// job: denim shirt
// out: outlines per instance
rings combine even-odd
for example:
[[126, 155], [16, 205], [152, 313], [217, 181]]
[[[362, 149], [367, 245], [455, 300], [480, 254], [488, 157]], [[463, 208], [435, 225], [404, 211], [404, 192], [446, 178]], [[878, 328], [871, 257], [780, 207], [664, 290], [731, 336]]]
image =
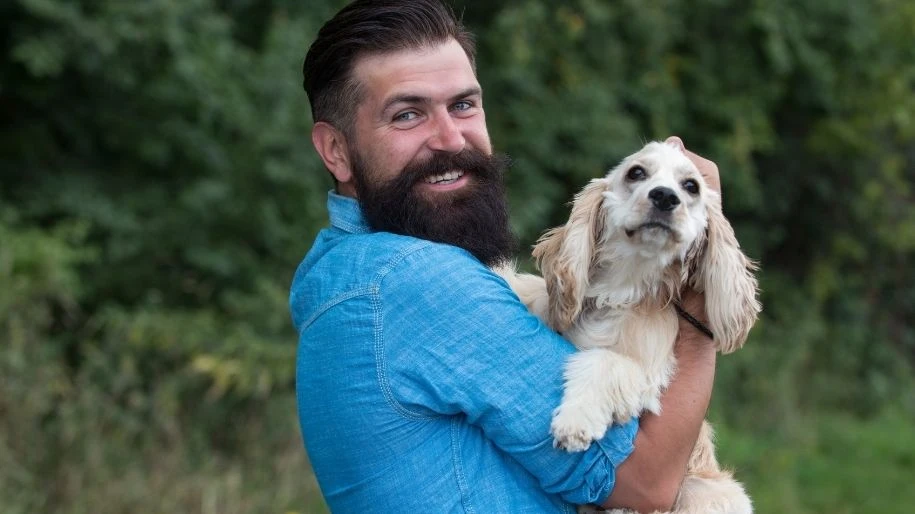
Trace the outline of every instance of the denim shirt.
[[355, 200], [331, 192], [328, 199], [331, 227], [321, 231], [295, 275], [290, 294], [291, 316], [300, 336], [296, 375], [298, 410], [304, 442], [320, 487], [331, 510], [336, 513], [460, 512], [465, 513], [575, 513], [575, 504], [603, 503], [613, 489], [616, 467], [632, 452], [638, 421], [613, 427], [585, 452], [571, 453], [554, 448], [549, 430], [552, 413], [561, 400], [563, 365], [575, 348], [529, 313], [505, 282], [467, 252], [456, 247], [383, 232], [370, 231]]

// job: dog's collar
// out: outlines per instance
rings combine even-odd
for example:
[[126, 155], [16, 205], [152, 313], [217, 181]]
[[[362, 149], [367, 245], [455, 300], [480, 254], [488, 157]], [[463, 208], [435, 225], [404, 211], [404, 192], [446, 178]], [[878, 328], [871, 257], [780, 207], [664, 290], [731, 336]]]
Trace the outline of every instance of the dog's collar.
[[675, 309], [679, 316], [680, 316], [701, 332], [713, 340], [714, 340], [713, 332], [705, 325], [693, 316], [684, 310], [680, 304], [676, 302], [673, 303]]

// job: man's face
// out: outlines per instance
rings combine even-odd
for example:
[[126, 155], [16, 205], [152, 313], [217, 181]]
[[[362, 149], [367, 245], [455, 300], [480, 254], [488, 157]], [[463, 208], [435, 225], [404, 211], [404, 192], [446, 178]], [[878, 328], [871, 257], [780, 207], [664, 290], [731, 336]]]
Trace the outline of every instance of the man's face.
[[[351, 142], [361, 154], [372, 161], [371, 165], [377, 174], [373, 179], [383, 181], [392, 179], [410, 164], [426, 161], [436, 152], [455, 154], [468, 147], [488, 155], [492, 153], [482, 102], [482, 92], [467, 56], [455, 40], [439, 46], [363, 57], [354, 65], [353, 76], [363, 87], [363, 100], [357, 109], [352, 135], [355, 140]], [[423, 193], [430, 195], [457, 190], [467, 185], [468, 176], [440, 183], [422, 185]]]
[[373, 229], [405, 234], [464, 247], [488, 265], [510, 257], [514, 240], [510, 233], [502, 176], [508, 164], [507, 158], [493, 155], [485, 123], [481, 90], [466, 54], [457, 42], [452, 41], [435, 47], [364, 57], [354, 67], [354, 77], [363, 87], [364, 99], [357, 109], [349, 150], [353, 176], [352, 191], [359, 199], [368, 222]]

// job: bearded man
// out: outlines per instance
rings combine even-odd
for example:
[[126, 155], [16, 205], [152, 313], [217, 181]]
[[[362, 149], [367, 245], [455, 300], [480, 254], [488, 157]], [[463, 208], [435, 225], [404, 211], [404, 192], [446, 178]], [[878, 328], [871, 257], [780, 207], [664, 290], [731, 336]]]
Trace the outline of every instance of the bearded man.
[[[297, 361], [298, 412], [305, 444], [324, 498], [333, 512], [388, 512], [573, 513], [576, 505], [593, 504], [645, 511], [668, 510], [673, 503], [710, 398], [716, 356], [711, 340], [683, 321], [677, 345], [679, 371], [663, 398], [663, 416], [649, 415], [610, 430], [584, 453], [554, 449], [549, 429], [553, 409], [561, 403], [563, 364], [575, 347], [533, 317], [491, 266], [511, 258], [514, 247], [502, 180], [509, 159], [493, 152], [486, 127], [482, 89], [476, 77], [473, 38], [439, 0], [359, 0], [347, 6], [322, 27], [304, 62], [304, 84], [315, 120], [311, 141], [337, 185], [327, 198], [331, 226], [321, 232], [298, 269], [291, 288], [290, 307], [300, 339]], [[704, 318], [704, 299], [686, 290], [683, 303], [696, 317]], [[717, 184], [717, 167], [695, 155], [691, 158]]]

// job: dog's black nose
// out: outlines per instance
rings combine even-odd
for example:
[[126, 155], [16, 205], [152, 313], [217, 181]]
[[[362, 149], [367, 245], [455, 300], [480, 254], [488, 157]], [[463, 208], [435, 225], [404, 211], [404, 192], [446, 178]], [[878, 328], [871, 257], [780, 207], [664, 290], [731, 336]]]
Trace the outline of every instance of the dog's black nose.
[[670, 211], [676, 208], [681, 202], [678, 196], [672, 189], [664, 187], [658, 187], [651, 190], [648, 195], [654, 205], [658, 210], [665, 211]]

